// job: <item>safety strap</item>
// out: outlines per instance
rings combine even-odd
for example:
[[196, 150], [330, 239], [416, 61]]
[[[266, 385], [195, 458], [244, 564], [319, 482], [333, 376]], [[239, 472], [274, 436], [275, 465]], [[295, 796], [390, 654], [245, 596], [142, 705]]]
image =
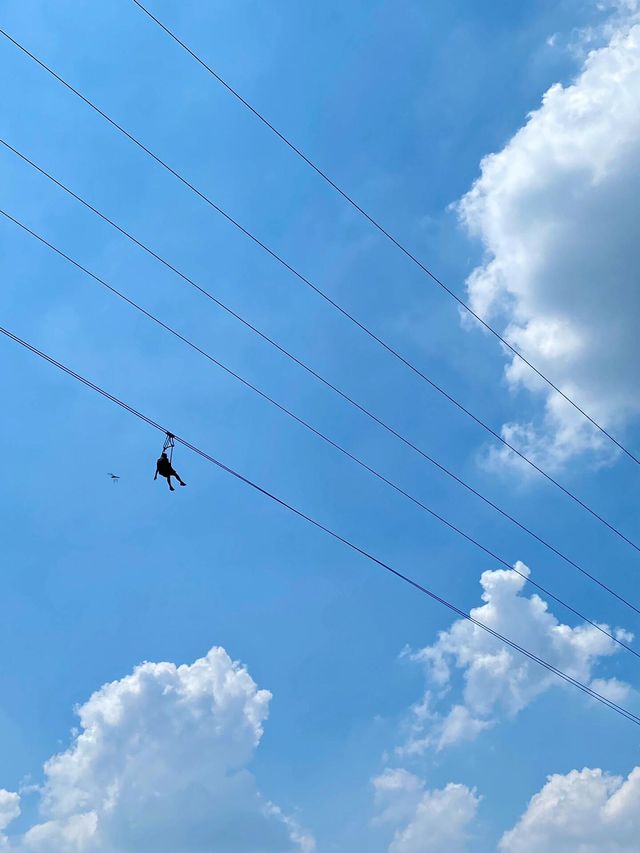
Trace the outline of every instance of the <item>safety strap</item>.
[[168, 457], [170, 462], [172, 463], [173, 451], [175, 444], [175, 436], [167, 431], [163, 447], [163, 452], [168, 452]]

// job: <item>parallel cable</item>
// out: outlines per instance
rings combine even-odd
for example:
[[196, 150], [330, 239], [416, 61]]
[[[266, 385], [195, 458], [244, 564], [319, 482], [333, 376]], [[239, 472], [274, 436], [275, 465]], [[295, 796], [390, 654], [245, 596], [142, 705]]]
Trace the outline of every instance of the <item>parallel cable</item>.
[[117, 130], [215, 210], [302, 282], [310, 288], [423, 380], [494, 438], [573, 500], [612, 532], [640, 553], [640, 547], [613, 525], [605, 519], [528, 457], [441, 387], [407, 359], [385, 342], [332, 299], [295, 268], [232, 217], [217, 204], [131, 134], [59, 75], [0, 27], [0, 34], [41, 67], [103, 118]]
[[[344, 400], [472, 494], [478, 498], [520, 529], [637, 613], [638, 609], [634, 605], [524, 524], [453, 472], [349, 395], [324, 377], [269, 336], [244, 318], [187, 275], [94, 206], [89, 202], [6, 141], [0, 137], [0, 144], [9, 150], [41, 174], [172, 272], [235, 319]], [[640, 547], [618, 531], [613, 529], [622, 539], [639, 551]], [[585, 506], [592, 515], [609, 526], [597, 513]], [[569, 492], [570, 497], [582, 505], [579, 499]]]
[[604, 435], [628, 457], [639, 465], [640, 459], [629, 450], [522, 354], [520, 350], [503, 337], [498, 331], [474, 311], [472, 307], [460, 297], [428, 268], [423, 262], [394, 236], [318, 166], [312, 160], [242, 96], [167, 26], [138, 0], [132, 0], [136, 5], [203, 68], [270, 130], [292, 151], [310, 167], [329, 185], [435, 283], [519, 359]]
[[[451, 530], [519, 576], [572, 613], [593, 627], [623, 648], [640, 658], [640, 653], [566, 602], [482, 544], [470, 535], [415, 497], [293, 412], [221, 362], [205, 350], [103, 279], [8, 213], [0, 208], [0, 214], [22, 229], [128, 305], [151, 320], [192, 349], [220, 368], [301, 425], [368, 472], [403, 496]], [[638, 609], [629, 604], [631, 608], [640, 613]]]
[[[445, 599], [322, 523], [201, 449], [175, 433], [171, 433], [176, 441], [191, 451], [313, 526], [422, 593], [489, 634], [557, 676], [635, 724], [640, 726], [640, 716], [619, 705], [543, 659]], [[62, 371], [160, 432], [167, 434], [169, 430], [104, 389], [1, 326], [0, 333]]]

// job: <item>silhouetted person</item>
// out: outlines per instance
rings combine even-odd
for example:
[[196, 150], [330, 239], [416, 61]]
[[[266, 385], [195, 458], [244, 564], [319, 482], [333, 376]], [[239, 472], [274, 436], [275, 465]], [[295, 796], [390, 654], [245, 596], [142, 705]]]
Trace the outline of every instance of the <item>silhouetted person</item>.
[[173, 491], [175, 490], [171, 483], [171, 475], [177, 479], [181, 486], [185, 486], [186, 484], [174, 469], [166, 453], [167, 452], [162, 452], [161, 456], [157, 461], [156, 472], [153, 480], [157, 479], [158, 474], [166, 478], [168, 483], [169, 489]]

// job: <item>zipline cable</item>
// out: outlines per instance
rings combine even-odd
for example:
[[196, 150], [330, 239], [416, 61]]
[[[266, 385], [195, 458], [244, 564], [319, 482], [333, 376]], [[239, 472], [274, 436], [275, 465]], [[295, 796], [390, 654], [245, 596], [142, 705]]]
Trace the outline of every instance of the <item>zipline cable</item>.
[[[208, 290], [199, 284], [97, 208], [0, 136], [0, 144], [10, 151], [121, 234], [235, 319], [310, 375], [427, 461], [496, 511], [501, 515], [615, 597], [637, 611], [635, 607], [574, 561], [481, 493], [453, 472], [349, 395], [324, 377], [269, 336], [217, 298]], [[554, 484], [627, 543], [640, 553], [640, 547], [594, 511], [573, 494], [552, 480]]]
[[[244, 378], [152, 313], [130, 298], [4, 210], [0, 208], [0, 214], [29, 234], [101, 286], [178, 339], [254, 392], [358, 465], [403, 496], [451, 530], [500, 563], [509, 570], [511, 570], [579, 618], [586, 622], [620, 646], [640, 658], [640, 653], [543, 586], [518, 569], [511, 563], [494, 552], [414, 496], [386, 477], [342, 446]], [[171, 449], [170, 462], [173, 456], [174, 436], [169, 433], [163, 450]], [[639, 614], [640, 610], [616, 594], [616, 596]]]
[[311, 160], [307, 155], [279, 130], [259, 111], [228, 83], [204, 60], [166, 25], [138, 0], [132, 0], [136, 5], [203, 68], [212, 76], [235, 98], [242, 104], [345, 200], [356, 210], [379, 232], [396, 247], [464, 310], [476, 320], [502, 344], [556, 392], [635, 463], [640, 464], [640, 459], [629, 450], [530, 361], [525, 357], [521, 351], [507, 340], [503, 336], [428, 268], [422, 261], [342, 188], [324, 171]]
[[[261, 494], [329, 536], [450, 610], [460, 617], [494, 637], [565, 681], [640, 727], [640, 717], [609, 699], [492, 628], [411, 578], [314, 518], [235, 470], [175, 433], [171, 432], [175, 441]], [[0, 325], [0, 333], [62, 371], [165, 435], [170, 431], [152, 419], [16, 335]]]
[[[406, 438], [344, 392], [217, 298], [207, 290], [107, 216], [86, 200], [5, 140], [0, 137], [0, 144], [13, 153], [116, 230], [205, 296], [315, 378], [374, 421], [443, 472], [458, 482], [505, 517], [576, 568], [583, 571], [579, 566], [541, 538], [493, 502], [486, 498]], [[640, 546], [558, 481], [514, 448], [512, 449], [545, 478], [618, 537], [640, 553]], [[587, 572], [586, 574], [618, 598], [612, 590]]]
[[[609, 587], [578, 564], [469, 484], [346, 393], [240, 315], [187, 275], [98, 209], [27, 156], [0, 137], [0, 144], [13, 153], [38, 172], [171, 271], [223, 310], [351, 405], [457, 483], [491, 507], [508, 520], [608, 592], [638, 612], [636, 608]], [[639, 552], [640, 547], [614, 527], [614, 532]], [[598, 520], [610, 525], [596, 513], [585, 505], [586, 509]], [[570, 497], [580, 503], [579, 499], [569, 492]]]
[[640, 552], [640, 547], [565, 487], [480, 418], [474, 414], [461, 403], [398, 352], [385, 342], [339, 305], [301, 273], [238, 222], [212, 200], [108, 115], [0, 27], [0, 34], [41, 67], [103, 118], [111, 125], [206, 203], [296, 277], [320, 296], [386, 350], [494, 438], [573, 500], [616, 535]]

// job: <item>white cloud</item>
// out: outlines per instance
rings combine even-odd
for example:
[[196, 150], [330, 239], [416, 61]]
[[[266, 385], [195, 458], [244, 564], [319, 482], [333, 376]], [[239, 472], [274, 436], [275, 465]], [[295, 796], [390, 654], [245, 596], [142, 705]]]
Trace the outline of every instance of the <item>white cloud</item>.
[[476, 815], [479, 799], [475, 792], [463, 785], [450, 783], [443, 789], [425, 790], [423, 780], [403, 769], [386, 769], [383, 774], [373, 780], [376, 803], [380, 812], [377, 822], [402, 823], [402, 827], [396, 830], [388, 853], [461, 853], [466, 847], [469, 826]]
[[[40, 810], [44, 820], [13, 841], [15, 850], [64, 853], [127, 853], [142, 850], [167, 851], [198, 851], [222, 849], [229, 853], [312, 851], [314, 842], [275, 806], [263, 799], [246, 767], [261, 739], [271, 696], [267, 690], [259, 690], [245, 668], [231, 660], [223, 648], [215, 648], [191, 665], [144, 663], [123, 679], [104, 685], [76, 710], [81, 723], [70, 747], [45, 763], [45, 782], [41, 790]], [[0, 796], [0, 815], [4, 814], [3, 801]]]
[[[640, 243], [636, 224], [640, 221], [640, 26], [636, 2], [615, 3], [617, 14], [605, 29], [610, 42], [587, 55], [581, 73], [571, 86], [554, 85], [546, 92], [541, 105], [501, 151], [482, 160], [480, 177], [457, 207], [469, 234], [479, 238], [485, 249], [485, 261], [470, 276], [467, 283], [470, 303], [478, 314], [498, 325], [504, 336], [604, 426], [619, 433], [640, 415], [640, 397], [637, 392], [637, 366], [640, 361], [640, 341], [636, 319], [640, 310]], [[601, 463], [612, 459], [612, 446], [557, 394], [553, 392], [518, 359], [512, 357], [505, 372], [511, 387], [524, 387], [545, 402], [542, 419], [504, 424], [504, 437], [546, 467], [559, 467], [578, 453], [589, 451]], [[509, 451], [492, 451], [502, 461], [513, 456]]]
[[630, 685], [615, 678], [604, 679], [596, 678], [591, 681], [590, 687], [596, 692], [611, 701], [617, 704], [625, 703], [629, 698], [632, 692]]
[[[437, 642], [408, 656], [425, 666], [429, 684], [424, 696], [412, 709], [410, 734], [407, 743], [397, 751], [403, 755], [419, 754], [429, 747], [440, 749], [475, 737], [502, 716], [513, 717], [538, 696], [551, 688], [565, 684], [558, 677], [513, 650], [470, 621], [461, 619], [439, 634]], [[580, 624], [574, 627], [561, 623], [549, 610], [547, 603], [536, 594], [528, 597], [522, 593], [530, 569], [521, 562], [515, 565], [520, 574], [510, 570], [485, 571], [481, 577], [483, 605], [470, 611], [473, 618], [512, 640], [574, 678], [616, 699], [627, 698], [629, 686], [615, 679], [593, 679], [594, 668], [601, 658], [614, 655], [621, 647], [590, 624]], [[455, 703], [443, 714], [434, 709], [452, 693], [453, 677], [457, 671], [463, 676], [462, 702]], [[600, 626], [627, 642], [633, 637], [627, 631]]]
[[608, 775], [599, 769], [572, 770], [568, 775], [551, 775], [544, 787], [531, 800], [526, 811], [512, 830], [505, 833], [499, 846], [502, 853], [537, 853], [542, 850], [551, 850], [557, 853], [638, 853], [640, 837], [640, 767], [636, 767], [624, 781], [621, 777]]
[[20, 796], [16, 793], [8, 791], [4, 789], [0, 789], [0, 848], [5, 848], [6, 841], [3, 832], [6, 826], [12, 822], [15, 818], [19, 816], [21, 812], [20, 805]]
[[382, 774], [372, 780], [375, 802], [378, 812], [374, 822], [378, 824], [385, 823], [400, 823], [410, 820], [423, 796], [424, 784], [422, 780], [413, 774], [402, 768], [386, 768]]
[[483, 731], [491, 725], [490, 721], [474, 718], [468, 708], [463, 705], [454, 705], [440, 725], [438, 737], [438, 748], [441, 749], [454, 744], [473, 740]]

